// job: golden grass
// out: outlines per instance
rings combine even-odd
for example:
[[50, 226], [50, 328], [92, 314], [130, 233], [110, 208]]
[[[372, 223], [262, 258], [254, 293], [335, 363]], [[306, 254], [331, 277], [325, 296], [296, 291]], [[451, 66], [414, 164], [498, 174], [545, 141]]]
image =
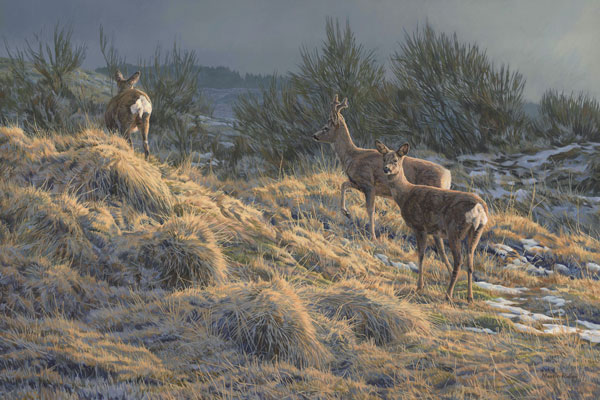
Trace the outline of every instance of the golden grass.
[[314, 307], [328, 317], [347, 321], [358, 336], [363, 339], [369, 338], [374, 340], [375, 344], [381, 345], [400, 340], [404, 334], [409, 333], [420, 335], [430, 334], [430, 326], [424, 314], [415, 306], [378, 291], [368, 289], [357, 280], [344, 280], [325, 289], [318, 289], [309, 291], [303, 295]]
[[146, 230], [134, 235], [124, 236], [117, 244], [117, 257], [124, 263], [134, 269], [133, 273], [139, 279], [144, 269], [154, 272], [156, 284], [169, 288], [180, 288], [195, 285], [199, 287], [204, 287], [223, 283], [226, 279], [226, 264], [220, 248], [210, 227], [206, 220], [198, 216], [187, 215], [183, 217], [173, 217], [161, 225]]
[[303, 302], [288, 283], [280, 279], [267, 282], [237, 284], [216, 288], [210, 291], [219, 298], [214, 305], [208, 308], [208, 317], [214, 330], [220, 335], [235, 342], [245, 352], [269, 360], [280, 360], [290, 362], [299, 366], [322, 366], [329, 357], [328, 351], [318, 340], [314, 323]]
[[39, 185], [45, 182], [52, 187], [55, 192], [71, 192], [84, 201], [119, 201], [127, 204], [139, 212], [143, 212], [154, 218], [161, 219], [168, 215], [172, 212], [174, 200], [169, 188], [161, 178], [160, 171], [154, 166], [137, 157], [131, 149], [122, 149], [109, 144], [100, 144], [93, 146], [70, 150], [52, 159], [38, 175]]
[[29, 138], [22, 129], [14, 126], [10, 127], [0, 126], [0, 163], [2, 167], [0, 170], [0, 178], [10, 178], [23, 184], [34, 173], [42, 159], [49, 157], [55, 154], [56, 150], [52, 141], [46, 138]]
[[[277, 179], [263, 178], [221, 181], [192, 168], [177, 170], [153, 160], [150, 164], [134, 154], [122, 138], [91, 129], [72, 136], [27, 137], [19, 128], [0, 128], [0, 162], [4, 168], [0, 174], [0, 375], [0, 398], [100, 398], [297, 398], [547, 398], [590, 397], [599, 390], [600, 349], [574, 335], [550, 336], [519, 333], [483, 301], [491, 294], [478, 288], [475, 304], [460, 300], [466, 274], [460, 273], [455, 304], [443, 300], [448, 274], [433, 251], [426, 252], [425, 291], [415, 295], [415, 273], [384, 265], [375, 255], [384, 254], [394, 261], [416, 261], [415, 242], [392, 201], [377, 198], [376, 228], [381, 238], [373, 242], [365, 233], [367, 218], [361, 193], [348, 191], [347, 202], [353, 218], [347, 219], [339, 211], [339, 187], [345, 178], [340, 170], [314, 168]], [[506, 261], [485, 251], [476, 251], [475, 269], [484, 280], [506, 286], [551, 287], [567, 300], [565, 319], [577, 316], [599, 324], [600, 282], [590, 279], [572, 279], [559, 275], [539, 279], [522, 271], [504, 269]], [[551, 231], [526, 218], [507, 212], [495, 213], [481, 243], [518, 241], [529, 237], [552, 249], [555, 259], [583, 263], [600, 259], [597, 239], [584, 235]], [[489, 328], [495, 335], [465, 331], [465, 327]]]
[[83, 264], [96, 262], [97, 256], [80, 223], [87, 217], [88, 211], [72, 197], [65, 193], [54, 197], [42, 190], [31, 187], [24, 187], [0, 181], [0, 219], [5, 221], [9, 229], [15, 236], [13, 240], [26, 248], [29, 252], [54, 259], [58, 261], [68, 261]]

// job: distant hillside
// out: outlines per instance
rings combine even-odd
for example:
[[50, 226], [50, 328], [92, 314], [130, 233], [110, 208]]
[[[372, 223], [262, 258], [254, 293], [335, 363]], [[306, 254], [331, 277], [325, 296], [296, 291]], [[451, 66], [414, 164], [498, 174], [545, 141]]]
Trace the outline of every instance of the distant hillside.
[[[199, 86], [202, 88], [216, 88], [220, 89], [231, 88], [257, 88], [268, 85], [273, 77], [271, 74], [261, 75], [263, 74], [251, 74], [247, 73], [243, 75], [239, 72], [223, 66], [212, 67], [208, 66], [197, 66], [199, 77]], [[130, 73], [145, 69], [138, 65], [126, 64], [124, 69]], [[106, 75], [108, 71], [106, 67], [96, 68], [95, 71]]]

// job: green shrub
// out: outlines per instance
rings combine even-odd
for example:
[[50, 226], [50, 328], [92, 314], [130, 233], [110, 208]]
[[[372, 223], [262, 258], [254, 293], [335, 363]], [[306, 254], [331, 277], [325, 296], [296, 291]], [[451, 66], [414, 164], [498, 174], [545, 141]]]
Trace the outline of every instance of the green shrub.
[[385, 134], [401, 135], [415, 144], [423, 144], [434, 150], [450, 155], [488, 150], [494, 146], [515, 142], [522, 138], [526, 122], [523, 106], [523, 92], [525, 81], [521, 74], [511, 70], [503, 64], [499, 69], [493, 65], [485, 53], [475, 44], [466, 44], [459, 41], [456, 35], [437, 34], [428, 24], [426, 27], [406, 36], [398, 51], [392, 57], [392, 69], [395, 79], [382, 90], [379, 100], [375, 104], [377, 110], [374, 115], [380, 131]]
[[42, 33], [35, 34], [33, 41], [27, 41], [24, 49], [11, 49], [5, 41], [8, 60], [9, 74], [2, 79], [3, 95], [0, 101], [0, 111], [3, 116], [11, 115], [18, 119], [28, 127], [40, 128], [44, 130], [52, 130], [73, 131], [74, 127], [71, 118], [80, 105], [69, 84], [69, 80], [73, 72], [81, 66], [85, 58], [86, 47], [82, 45], [74, 45], [72, 35], [72, 27], [63, 27], [57, 23], [54, 28], [52, 39], [49, 43], [44, 41]]
[[536, 126], [538, 131], [555, 144], [561, 144], [579, 140], [587, 140], [600, 141], [600, 105], [596, 99], [586, 93], [572, 94], [568, 95], [564, 93], [559, 93], [554, 90], [548, 90], [543, 95], [540, 104], [540, 117], [536, 122]]
[[320, 50], [310, 50], [303, 47], [300, 51], [302, 61], [297, 72], [291, 73], [282, 80], [273, 77], [270, 86], [262, 88], [260, 97], [251, 93], [241, 97], [234, 106], [234, 111], [237, 121], [236, 128], [250, 137], [250, 148], [276, 167], [296, 159], [300, 153], [314, 152], [319, 148], [312, 140], [312, 133], [326, 122], [330, 109], [330, 104], [334, 94], [338, 94], [342, 97], [348, 97], [350, 104], [350, 111], [346, 113], [346, 121], [353, 137], [358, 144], [371, 146], [375, 138], [367, 117], [371, 104], [384, 80], [384, 71], [382, 66], [377, 63], [373, 50], [368, 50], [358, 43], [348, 23], [343, 30], [338, 21], [328, 18], [326, 22], [326, 38]]
[[164, 52], [160, 46], [156, 47], [154, 57], [149, 60], [143, 60], [139, 63], [142, 67], [140, 82], [143, 89], [149, 96], [153, 104], [152, 123], [162, 127], [167, 127], [174, 117], [181, 114], [194, 113], [212, 114], [212, 108], [209, 102], [198, 90], [198, 82], [197, 57], [195, 51], [183, 50], [175, 42], [171, 50]]

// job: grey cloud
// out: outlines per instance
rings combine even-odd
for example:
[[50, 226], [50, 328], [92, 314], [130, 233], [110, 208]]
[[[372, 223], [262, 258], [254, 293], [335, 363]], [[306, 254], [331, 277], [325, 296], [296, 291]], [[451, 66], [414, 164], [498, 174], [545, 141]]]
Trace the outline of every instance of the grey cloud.
[[526, 96], [536, 101], [547, 87], [570, 91], [585, 90], [596, 96], [600, 96], [600, 76], [594, 72], [600, 61], [600, 48], [596, 44], [600, 31], [600, 8], [595, 1], [528, 0], [445, 0], [374, 0], [370, 1], [344, 0], [317, 1], [267, 0], [242, 1], [142, 0], [122, 1], [0, 0], [0, 34], [12, 44], [22, 44], [23, 39], [44, 27], [48, 33], [56, 21], [72, 22], [77, 38], [89, 45], [86, 67], [93, 68], [103, 63], [98, 47], [98, 25], [103, 24], [106, 30], [114, 33], [120, 51], [132, 61], [151, 55], [157, 42], [168, 45], [176, 38], [185, 47], [196, 50], [202, 63], [206, 65], [226, 65], [243, 72], [284, 72], [295, 68], [299, 61], [300, 45], [317, 46], [323, 41], [325, 16], [333, 16], [344, 20], [348, 17], [359, 40], [370, 48], [375, 48], [380, 60], [386, 61], [402, 39], [405, 31], [410, 32], [427, 21], [440, 31], [456, 32], [462, 40], [478, 42], [495, 62], [509, 64], [523, 73], [527, 80]]

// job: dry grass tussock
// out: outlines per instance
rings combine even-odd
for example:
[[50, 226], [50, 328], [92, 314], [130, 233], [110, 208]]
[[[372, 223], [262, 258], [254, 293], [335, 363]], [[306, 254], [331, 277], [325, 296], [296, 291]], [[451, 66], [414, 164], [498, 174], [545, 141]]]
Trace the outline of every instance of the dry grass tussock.
[[304, 303], [289, 284], [279, 278], [269, 282], [247, 283], [215, 288], [210, 291], [217, 296], [216, 303], [208, 308], [208, 317], [214, 330], [220, 335], [235, 342], [245, 352], [265, 359], [286, 361], [299, 366], [321, 366], [330, 358], [329, 352], [318, 339], [314, 323]]
[[46, 138], [29, 138], [19, 127], [12, 127], [0, 126], [0, 166], [0, 178], [11, 179], [23, 183], [26, 177], [31, 176], [39, 166], [42, 160], [57, 153], [53, 142]]
[[117, 259], [126, 265], [134, 267], [134, 272], [139, 283], [143, 271], [154, 276], [155, 282], [147, 282], [152, 286], [160, 286], [168, 288], [179, 288], [193, 285], [203, 287], [221, 284], [226, 281], [227, 269], [224, 257], [213, 232], [206, 219], [199, 216], [186, 215], [182, 217], [173, 216], [161, 225], [148, 227], [144, 230], [137, 233], [123, 236], [117, 240], [115, 254]]
[[404, 334], [410, 333], [418, 335], [428, 335], [431, 331], [430, 325], [424, 314], [416, 307], [407, 302], [399, 300], [385, 293], [369, 289], [356, 280], [344, 280], [324, 289], [311, 289], [302, 294], [317, 310], [331, 319], [346, 320], [359, 337], [365, 339], [373, 339], [376, 344], [381, 345], [400, 340]]
[[[509, 398], [572, 397], [584, 397], [598, 391], [599, 347], [569, 334], [555, 338], [519, 332], [485, 303], [494, 293], [477, 288], [475, 304], [469, 306], [459, 295], [453, 305], [443, 300], [448, 274], [432, 250], [426, 255], [425, 292], [414, 294], [416, 275], [407, 268], [389, 266], [377, 257], [383, 254], [395, 262], [417, 261], [413, 236], [404, 225], [393, 202], [377, 199], [377, 242], [365, 236], [367, 219], [361, 194], [348, 191], [347, 204], [353, 218], [348, 219], [339, 212], [339, 186], [345, 178], [340, 170], [318, 167], [276, 179], [219, 182], [193, 168], [183, 171], [132, 152], [124, 139], [91, 129], [72, 136], [30, 137], [18, 128], [0, 128], [0, 325], [0, 397], [110, 398], [293, 398], [301, 395], [310, 398]], [[597, 280], [531, 276], [524, 271], [504, 269], [505, 260], [484, 250], [486, 242], [517, 242], [524, 236], [552, 249], [560, 260], [597, 261], [600, 247], [594, 238], [552, 232], [523, 217], [507, 213], [494, 214], [475, 259], [476, 273], [486, 281], [507, 286], [550, 287], [567, 300], [565, 320], [576, 315], [599, 324], [600, 285]], [[464, 331], [464, 327], [490, 328], [493, 334]], [[463, 288], [465, 275], [461, 270], [458, 289]]]
[[71, 150], [61, 154], [50, 161], [45, 171], [37, 177], [47, 182], [58, 193], [68, 191], [73, 193], [83, 200], [90, 201], [102, 201], [107, 199], [124, 202], [137, 210], [155, 218], [160, 219], [172, 212], [174, 199], [167, 185], [161, 178], [160, 171], [152, 165], [145, 162], [136, 156], [131, 149], [123, 150], [108, 144], [99, 144], [94, 146]]
[[23, 255], [23, 249], [2, 244], [0, 248], [0, 301], [4, 314], [13, 316], [22, 315], [31, 318], [50, 316], [63, 316], [69, 318], [77, 318], [86, 314], [92, 309], [107, 305], [114, 301], [127, 296], [128, 291], [123, 288], [110, 287], [106, 282], [99, 281], [90, 276], [82, 275], [76, 270], [65, 264], [52, 263], [48, 259], [37, 257], [30, 257]]
[[10, 232], [14, 235], [12, 239], [29, 253], [41, 255], [60, 262], [64, 261], [73, 262], [79, 265], [89, 264], [97, 261], [97, 254], [93, 245], [86, 235], [85, 226], [91, 226], [92, 222], [88, 219], [89, 211], [74, 198], [65, 193], [54, 197], [47, 192], [33, 187], [25, 187], [5, 182], [0, 180], [0, 218]]

